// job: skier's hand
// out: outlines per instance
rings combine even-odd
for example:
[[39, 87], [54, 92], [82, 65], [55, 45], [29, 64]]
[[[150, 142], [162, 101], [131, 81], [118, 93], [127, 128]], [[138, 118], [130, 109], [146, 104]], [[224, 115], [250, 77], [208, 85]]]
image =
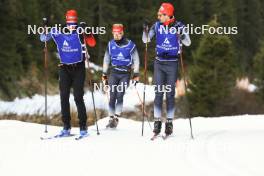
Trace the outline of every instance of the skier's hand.
[[135, 73], [132, 79], [132, 85], [133, 83], [136, 87], [136, 85], [139, 81], [139, 74], [137, 73]]
[[108, 80], [108, 78], [106, 74], [103, 74], [102, 77], [102, 81]]
[[147, 20], [146, 19], [143, 23], [143, 29], [144, 31], [148, 31], [149, 27], [149, 21]]
[[95, 47], [96, 43], [96, 41], [93, 35], [91, 34], [87, 34], [89, 35], [84, 35], [86, 44], [90, 47]]
[[44, 26], [47, 26], [48, 25], [48, 21], [46, 17], [43, 17], [42, 21]]
[[181, 34], [180, 37], [181, 42], [182, 41], [186, 38], [185, 34]]
[[[93, 35], [92, 34], [88, 34], [84, 33], [84, 39], [86, 44], [90, 47], [95, 47], [96, 43], [96, 41]], [[86, 33], [85, 29], [87, 26], [86, 22], [80, 22], [80, 26]]]
[[133, 76], [133, 81], [137, 81], [138, 83], [139, 79], [139, 76], [135, 76], [134, 78]]
[[86, 26], [86, 22], [80, 22], [80, 27], [84, 29], [87, 25]]
[[105, 84], [103, 85], [108, 85], [108, 78], [106, 74], [103, 74], [102, 77], [102, 82]]

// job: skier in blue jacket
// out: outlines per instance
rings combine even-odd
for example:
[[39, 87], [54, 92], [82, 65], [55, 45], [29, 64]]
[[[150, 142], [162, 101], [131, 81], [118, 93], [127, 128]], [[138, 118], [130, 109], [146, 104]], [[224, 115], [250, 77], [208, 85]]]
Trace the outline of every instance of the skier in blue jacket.
[[172, 121], [174, 117], [175, 107], [175, 86], [177, 79], [178, 65], [178, 61], [181, 50], [180, 44], [182, 43], [186, 46], [190, 46], [191, 42], [188, 32], [185, 29], [183, 23], [182, 23], [174, 18], [174, 8], [172, 4], [163, 2], [158, 12], [158, 20], [150, 29], [147, 34], [147, 26], [145, 23], [142, 39], [144, 43], [149, 42], [155, 35], [156, 39], [156, 57], [154, 63], [154, 76], [155, 88], [154, 111], [154, 134], [157, 135], [161, 132], [162, 123], [161, 119], [162, 113], [163, 95], [166, 94], [167, 120], [165, 124], [165, 135], [171, 135], [173, 131], [173, 125]]
[[[80, 135], [87, 135], [87, 119], [86, 110], [83, 98], [84, 93], [85, 69], [85, 55], [84, 49], [82, 45], [84, 45], [83, 34], [78, 34], [76, 30], [77, 26], [77, 12], [74, 10], [69, 10], [66, 14], [67, 33], [63, 33], [58, 31], [54, 28], [51, 29], [50, 33], [41, 35], [39, 39], [43, 42], [48, 41], [51, 39], [56, 43], [60, 59], [59, 70], [59, 85], [61, 104], [61, 109], [63, 125], [63, 129], [60, 134], [60, 136], [70, 136], [71, 124], [70, 105], [69, 100], [71, 86], [73, 88], [73, 92], [74, 98], [77, 108], [79, 121], [80, 131]], [[85, 42], [91, 47], [95, 47], [95, 41], [92, 35], [85, 35]]]
[[113, 39], [109, 42], [104, 56], [102, 81], [106, 82], [107, 81], [109, 85], [110, 89], [109, 112], [110, 117], [108, 127], [112, 128], [116, 128], [118, 123], [118, 118], [121, 115], [123, 106], [123, 97], [126, 89], [129, 84], [130, 79], [131, 75], [131, 72], [133, 72], [133, 80], [138, 82], [139, 78], [139, 56], [137, 51], [136, 46], [132, 41], [124, 37], [124, 28], [122, 24], [114, 24], [112, 28]]

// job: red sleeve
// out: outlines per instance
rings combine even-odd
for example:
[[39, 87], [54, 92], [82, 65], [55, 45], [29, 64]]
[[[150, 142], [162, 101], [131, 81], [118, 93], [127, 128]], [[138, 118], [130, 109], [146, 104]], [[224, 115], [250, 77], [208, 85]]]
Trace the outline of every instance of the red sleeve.
[[90, 47], [94, 47], [96, 45], [96, 41], [93, 35], [91, 34], [87, 35], [85, 35], [85, 40], [86, 44]]

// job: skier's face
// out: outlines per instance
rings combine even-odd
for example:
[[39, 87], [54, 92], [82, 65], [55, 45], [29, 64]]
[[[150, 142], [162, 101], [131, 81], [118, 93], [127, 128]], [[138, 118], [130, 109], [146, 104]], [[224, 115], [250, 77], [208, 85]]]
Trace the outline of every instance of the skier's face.
[[157, 18], [159, 21], [162, 15], [159, 11], [157, 14]]
[[76, 29], [77, 25], [78, 24], [72, 23], [67, 23], [67, 27], [69, 30], [73, 30]]
[[162, 23], [164, 23], [170, 19], [170, 17], [164, 14], [158, 13], [158, 20]]
[[123, 32], [112, 32], [114, 40], [121, 40], [124, 34]]

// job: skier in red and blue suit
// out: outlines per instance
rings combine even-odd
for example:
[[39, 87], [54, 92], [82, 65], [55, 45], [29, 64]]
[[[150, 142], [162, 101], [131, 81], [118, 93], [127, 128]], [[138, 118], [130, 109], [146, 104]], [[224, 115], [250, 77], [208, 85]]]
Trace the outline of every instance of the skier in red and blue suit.
[[126, 88], [128, 87], [131, 75], [133, 73], [132, 79], [136, 82], [139, 81], [139, 69], [140, 61], [137, 49], [135, 43], [130, 40], [124, 36], [124, 28], [122, 24], [114, 24], [112, 28], [113, 39], [108, 43], [105, 53], [104, 57], [103, 66], [103, 72], [102, 79], [104, 82], [108, 82], [110, 88], [109, 111], [109, 118], [110, 116], [108, 127], [112, 128], [116, 128], [118, 124], [118, 119], [121, 115], [123, 106], [123, 99], [125, 92]]
[[156, 57], [154, 63], [154, 78], [155, 88], [154, 111], [154, 129], [153, 131], [155, 135], [159, 134], [161, 130], [162, 124], [161, 117], [162, 119], [162, 111], [163, 97], [165, 93], [166, 95], [167, 120], [165, 124], [165, 135], [171, 135], [173, 131], [173, 125], [172, 121], [174, 117], [175, 107], [175, 84], [177, 80], [178, 65], [178, 61], [181, 50], [181, 42], [186, 46], [190, 46], [191, 42], [188, 32], [182, 22], [176, 20], [174, 16], [174, 8], [172, 4], [168, 3], [162, 3], [159, 9], [158, 14], [158, 21], [152, 26], [147, 33], [147, 26], [148, 25], [144, 24], [144, 29], [142, 39], [144, 43], [150, 42], [153, 37], [156, 36]]
[[49, 41], [51, 38], [56, 43], [60, 61], [59, 66], [59, 85], [61, 104], [61, 110], [63, 126], [60, 136], [70, 136], [71, 125], [70, 121], [71, 121], [70, 105], [69, 101], [70, 93], [70, 89], [73, 88], [73, 92], [74, 98], [77, 108], [79, 121], [80, 131], [81, 135], [87, 135], [87, 120], [86, 109], [83, 97], [84, 93], [85, 71], [85, 56], [84, 45], [87, 44], [91, 47], [95, 46], [96, 42], [92, 34], [85, 35], [85, 44], [83, 38], [83, 34], [78, 34], [76, 30], [78, 26], [77, 24], [78, 20], [77, 12], [74, 10], [70, 10], [66, 12], [66, 21], [67, 29], [65, 33], [60, 32], [56, 28], [52, 28], [48, 34], [42, 34], [39, 39], [43, 42]]

